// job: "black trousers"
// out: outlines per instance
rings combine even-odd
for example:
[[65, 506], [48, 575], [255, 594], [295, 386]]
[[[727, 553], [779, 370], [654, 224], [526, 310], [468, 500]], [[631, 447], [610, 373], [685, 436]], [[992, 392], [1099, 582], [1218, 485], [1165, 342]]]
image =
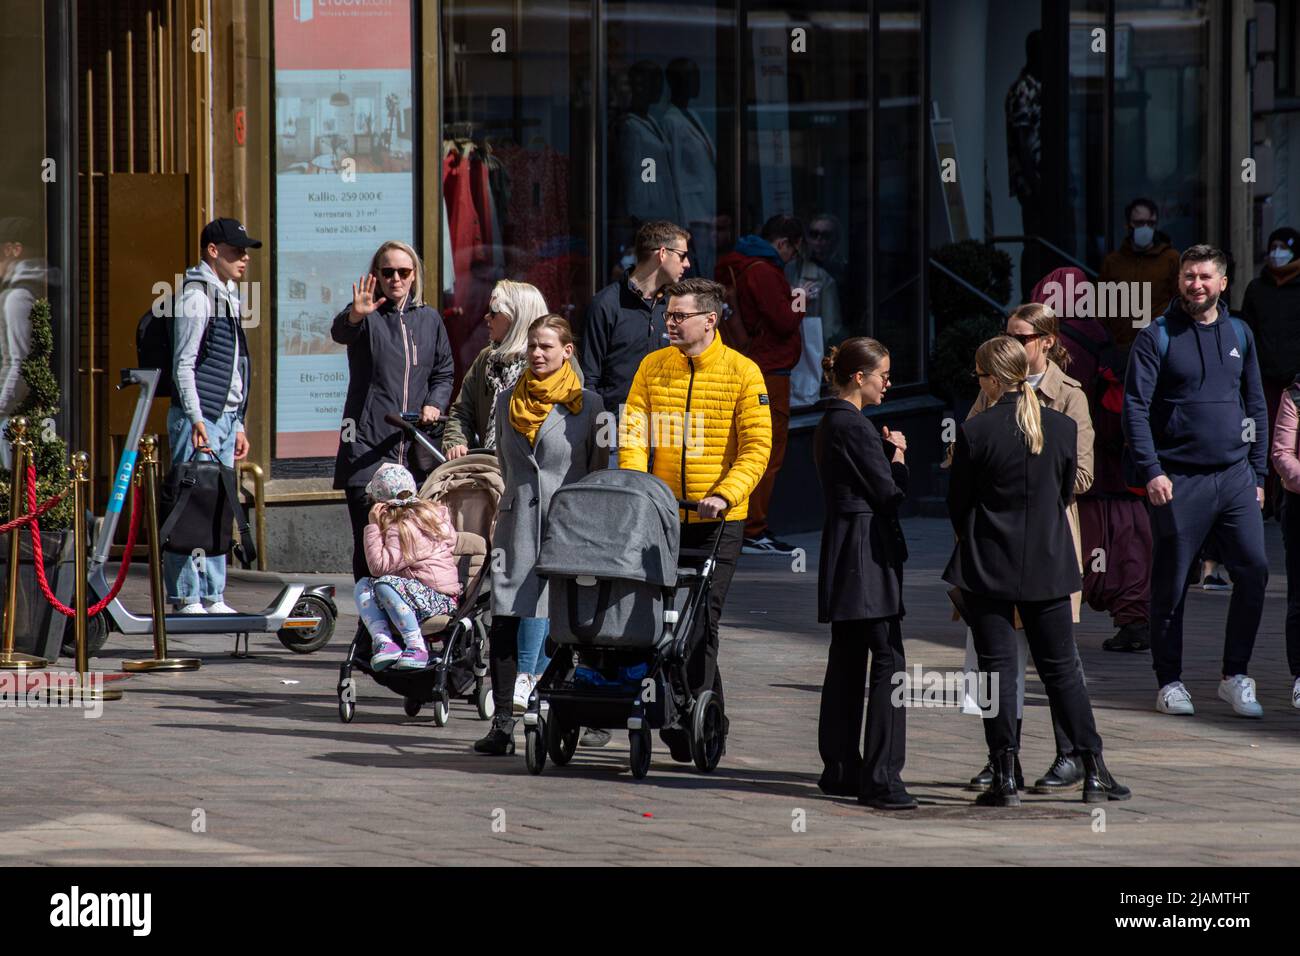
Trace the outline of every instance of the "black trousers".
[[1102, 748], [1079, 664], [1073, 633], [1071, 602], [1068, 596], [1044, 601], [1016, 602], [963, 592], [967, 622], [972, 630], [980, 671], [997, 677], [998, 713], [982, 716], [990, 756], [1006, 750], [1018, 751], [1015, 682], [1018, 660], [1013, 615], [1018, 609], [1035, 667], [1046, 688], [1052, 712], [1060, 721], [1064, 730], [1079, 752], [1100, 753]]
[[518, 632], [521, 618], [495, 615], [489, 633], [489, 670], [496, 713], [504, 715], [513, 713], [513, 691], [518, 672]]
[[721, 534], [706, 614], [697, 618], [694, 647], [687, 665], [687, 677], [693, 694], [697, 695], [711, 688], [723, 703], [722, 681], [718, 668], [719, 631], [718, 624], [743, 543], [743, 520], [732, 521], [682, 524], [680, 535], [680, 547], [684, 549], [710, 549], [717, 536]]
[[1281, 505], [1281, 520], [1285, 550], [1285, 564], [1287, 579], [1287, 607], [1285, 621], [1285, 633], [1288, 664], [1293, 677], [1300, 677], [1300, 495], [1285, 491]]
[[[906, 754], [906, 707], [893, 705], [894, 674], [906, 673], [900, 619], [896, 617], [840, 621], [831, 624], [831, 640], [821, 698], [817, 745], [825, 768], [819, 785], [829, 793], [843, 793], [855, 786], [863, 798], [885, 797], [905, 791], [901, 778]], [[863, 727], [863, 687], [868, 681], [868, 656], [870, 664], [865, 731]], [[859, 733], [863, 736], [861, 753], [858, 746]]]
[[1153, 540], [1150, 624], [1152, 659], [1158, 687], [1182, 679], [1183, 619], [1188, 572], [1207, 539], [1214, 538], [1218, 558], [1229, 570], [1233, 586], [1225, 624], [1222, 675], [1246, 674], [1263, 612], [1268, 573], [1261, 511], [1256, 496], [1256, 477], [1248, 462], [1244, 461], [1218, 472], [1170, 473], [1176, 495], [1167, 505], [1150, 507]]
[[370, 574], [364, 550], [364, 529], [367, 524], [371, 503], [363, 487], [350, 486], [345, 489], [345, 493], [353, 539], [352, 568], [355, 582]]

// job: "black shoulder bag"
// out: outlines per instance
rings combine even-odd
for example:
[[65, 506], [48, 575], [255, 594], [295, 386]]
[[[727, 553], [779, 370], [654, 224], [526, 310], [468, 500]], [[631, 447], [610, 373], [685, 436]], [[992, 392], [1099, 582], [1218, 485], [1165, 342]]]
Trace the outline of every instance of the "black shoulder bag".
[[[160, 493], [160, 509], [162, 524], [159, 532], [160, 546], [168, 552], [189, 555], [200, 549], [207, 556], [226, 555], [233, 550], [237, 559], [246, 567], [256, 561], [257, 552], [251, 536], [246, 513], [239, 499], [234, 470], [213, 459], [186, 461], [173, 465], [165, 477]], [[235, 542], [231, 529], [234, 520], [238, 521], [239, 543]]]

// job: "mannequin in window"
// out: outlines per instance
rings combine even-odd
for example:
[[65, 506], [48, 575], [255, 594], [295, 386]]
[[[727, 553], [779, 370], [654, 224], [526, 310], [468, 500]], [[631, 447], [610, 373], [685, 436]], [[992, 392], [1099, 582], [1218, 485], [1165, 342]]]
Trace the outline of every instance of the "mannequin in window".
[[621, 178], [622, 211], [630, 218], [641, 222], [660, 219], [679, 221], [672, 161], [664, 130], [649, 110], [661, 100], [664, 84], [663, 70], [651, 61], [639, 61], [631, 66], [628, 73], [629, 109], [618, 120], [616, 128], [618, 162], [611, 174]]
[[669, 63], [666, 73], [671, 102], [662, 115], [661, 123], [670, 151], [680, 222], [694, 236], [696, 265], [700, 275], [712, 276], [716, 257], [710, 226], [716, 213], [717, 176], [716, 171], [716, 148], [700, 116], [689, 104], [700, 97], [701, 87], [700, 69], [694, 61], [679, 57]]

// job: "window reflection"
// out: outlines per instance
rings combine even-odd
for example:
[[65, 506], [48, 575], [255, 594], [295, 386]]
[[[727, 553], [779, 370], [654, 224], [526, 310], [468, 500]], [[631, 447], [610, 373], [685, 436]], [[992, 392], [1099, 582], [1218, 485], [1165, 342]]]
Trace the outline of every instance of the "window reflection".
[[502, 277], [531, 283], [541, 291], [550, 309], [575, 321], [591, 297], [589, 238], [591, 181], [588, 162], [590, 146], [590, 3], [547, 0], [513, 3], [443, 2], [443, 145], [444, 254], [441, 268], [447, 328], [455, 352], [458, 378], [488, 340], [483, 319], [493, 284]]

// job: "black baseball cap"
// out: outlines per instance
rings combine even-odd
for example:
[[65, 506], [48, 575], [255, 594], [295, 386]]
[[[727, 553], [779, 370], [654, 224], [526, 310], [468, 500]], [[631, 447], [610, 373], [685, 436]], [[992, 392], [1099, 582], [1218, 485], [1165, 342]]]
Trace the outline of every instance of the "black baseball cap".
[[244, 226], [238, 220], [231, 218], [218, 218], [207, 224], [201, 234], [200, 247], [205, 248], [211, 243], [225, 243], [238, 248], [261, 248], [262, 242], [248, 236]]

